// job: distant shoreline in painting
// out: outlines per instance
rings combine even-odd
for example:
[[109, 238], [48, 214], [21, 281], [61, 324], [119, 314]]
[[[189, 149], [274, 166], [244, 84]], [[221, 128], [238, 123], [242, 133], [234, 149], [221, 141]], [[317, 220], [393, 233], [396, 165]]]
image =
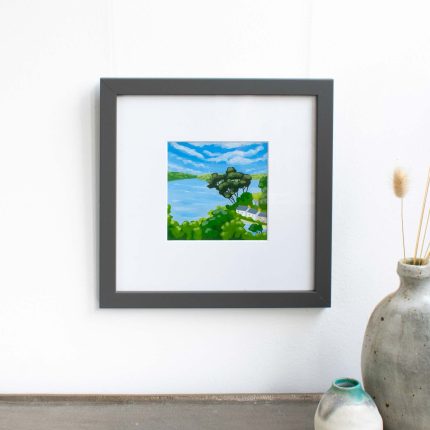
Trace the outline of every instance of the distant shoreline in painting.
[[268, 142], [260, 141], [243, 141], [239, 142], [221, 141], [183, 141], [179, 142], [168, 142], [168, 170], [167, 174], [168, 186], [167, 235], [168, 240], [267, 240], [268, 213], [267, 208], [268, 176]]

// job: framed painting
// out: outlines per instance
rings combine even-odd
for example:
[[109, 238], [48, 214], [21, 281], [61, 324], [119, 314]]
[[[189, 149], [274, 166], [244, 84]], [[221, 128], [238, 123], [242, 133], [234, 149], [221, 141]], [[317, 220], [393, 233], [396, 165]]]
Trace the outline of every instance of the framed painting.
[[333, 80], [199, 79], [136, 79], [102, 78], [100, 84], [100, 211], [99, 256], [100, 308], [158, 308], [329, 307], [331, 286], [332, 154], [333, 116]]

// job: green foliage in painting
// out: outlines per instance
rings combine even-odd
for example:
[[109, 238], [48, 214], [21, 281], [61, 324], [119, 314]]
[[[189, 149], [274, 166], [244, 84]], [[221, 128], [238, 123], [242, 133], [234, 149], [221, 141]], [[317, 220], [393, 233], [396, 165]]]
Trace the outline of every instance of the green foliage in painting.
[[225, 174], [212, 173], [208, 181], [208, 188], [214, 188], [218, 191], [220, 195], [230, 200], [230, 202], [234, 204], [243, 192], [247, 192], [250, 185], [252, 179], [251, 175], [242, 173], [237, 171], [234, 167], [227, 167]]
[[201, 180], [206, 181], [208, 182], [211, 178], [212, 174], [210, 173], [206, 174], [198, 175], [197, 178]]
[[261, 233], [263, 230], [263, 228], [261, 224], [254, 223], [250, 225], [249, 230], [249, 231], [257, 233], [257, 232]]
[[263, 210], [267, 210], [267, 199], [268, 183], [268, 179], [267, 175], [260, 177], [259, 183], [259, 187], [261, 190], [261, 195], [259, 199], [259, 207]]
[[247, 240], [251, 235], [244, 227], [243, 222], [239, 219], [234, 219], [227, 222], [222, 226], [221, 238], [224, 240]]
[[180, 172], [173, 172], [169, 171], [168, 174], [168, 181], [178, 180], [185, 179], [190, 179], [198, 177], [196, 175]]
[[267, 173], [258, 173], [256, 174], [251, 174], [253, 180], [258, 180], [264, 176], [267, 176]]
[[252, 225], [259, 225], [259, 229], [248, 231], [246, 228], [239, 215], [233, 210], [226, 207], [219, 207], [209, 212], [208, 217], [193, 221], [184, 221], [181, 225], [175, 220], [171, 214], [171, 206], [168, 204], [168, 214], [167, 231], [169, 240], [267, 240], [267, 233], [263, 232], [262, 226], [256, 223]]
[[240, 205], [243, 206], [251, 206], [253, 203], [253, 197], [252, 193], [248, 192], [244, 192], [237, 198], [236, 203], [236, 207]]

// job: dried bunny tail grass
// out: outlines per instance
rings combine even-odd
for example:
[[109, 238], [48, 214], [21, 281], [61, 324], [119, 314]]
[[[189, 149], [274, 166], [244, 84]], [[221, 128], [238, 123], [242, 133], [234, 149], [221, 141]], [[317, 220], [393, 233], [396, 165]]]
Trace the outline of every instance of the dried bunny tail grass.
[[404, 198], [408, 190], [408, 182], [409, 184], [408, 176], [404, 170], [400, 168], [396, 168], [394, 171], [393, 178], [393, 188], [395, 195], [399, 198]]
[[401, 199], [401, 224], [402, 238], [403, 254], [403, 258], [406, 259], [405, 244], [404, 222], [404, 218], [403, 211], [404, 213], [403, 204], [403, 199], [406, 194], [408, 190], [408, 177], [405, 171], [400, 168], [395, 168], [393, 176], [393, 189], [396, 196]]

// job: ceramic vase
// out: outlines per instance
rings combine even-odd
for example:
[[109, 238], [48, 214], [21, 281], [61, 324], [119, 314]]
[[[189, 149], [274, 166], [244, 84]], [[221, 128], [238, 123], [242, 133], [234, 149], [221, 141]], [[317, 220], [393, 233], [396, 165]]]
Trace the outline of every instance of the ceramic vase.
[[382, 420], [377, 408], [371, 397], [364, 391], [360, 383], [356, 380], [348, 378], [342, 378], [334, 381], [331, 387], [323, 396], [318, 406], [314, 420], [315, 430], [383, 430], [383, 425]]
[[428, 430], [430, 426], [430, 265], [418, 266], [401, 261], [397, 269], [400, 279], [400, 288], [380, 302], [371, 316], [366, 330], [362, 352], [362, 369], [364, 385], [375, 401], [383, 417], [385, 430]]

